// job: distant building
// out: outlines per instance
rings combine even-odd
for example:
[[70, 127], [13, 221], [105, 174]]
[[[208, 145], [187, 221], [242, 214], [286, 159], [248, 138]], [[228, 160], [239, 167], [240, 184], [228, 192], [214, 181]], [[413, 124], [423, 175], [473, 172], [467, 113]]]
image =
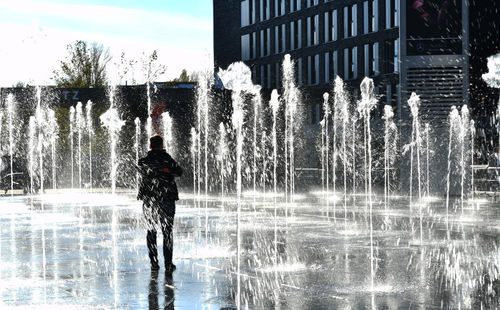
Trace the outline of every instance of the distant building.
[[[320, 93], [331, 89], [331, 83], [338, 74], [354, 91], [354, 96], [363, 77], [368, 76], [374, 79], [381, 104], [390, 104], [396, 109], [400, 119], [407, 119], [406, 100], [413, 90], [421, 94], [423, 114], [441, 119], [446, 117], [451, 105], [468, 104], [469, 74], [469, 0], [348, 0], [344, 1], [312, 0], [214, 0], [214, 61], [216, 69], [225, 68], [232, 62], [243, 60], [252, 70], [254, 83], [268, 89], [279, 88], [281, 84], [280, 65], [285, 54], [290, 54], [297, 64], [297, 84], [307, 91]], [[319, 115], [320, 105], [318, 101], [315, 112]], [[474, 2], [473, 6], [485, 6]]]

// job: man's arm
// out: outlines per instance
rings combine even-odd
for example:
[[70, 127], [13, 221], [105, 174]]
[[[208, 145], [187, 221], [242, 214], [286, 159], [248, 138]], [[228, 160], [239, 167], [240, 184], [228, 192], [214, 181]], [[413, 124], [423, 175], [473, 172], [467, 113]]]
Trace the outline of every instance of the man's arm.
[[182, 176], [183, 171], [182, 169], [173, 158], [169, 156], [168, 160], [166, 163], [166, 167], [163, 168], [163, 172], [166, 173], [170, 174], [176, 177], [178, 177]]

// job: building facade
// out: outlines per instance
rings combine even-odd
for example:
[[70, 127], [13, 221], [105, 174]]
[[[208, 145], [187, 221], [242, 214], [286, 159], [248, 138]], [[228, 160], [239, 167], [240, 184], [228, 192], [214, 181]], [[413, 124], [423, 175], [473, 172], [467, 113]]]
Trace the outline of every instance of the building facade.
[[[225, 68], [232, 62], [243, 60], [251, 69], [254, 83], [268, 89], [281, 88], [281, 63], [285, 54], [289, 54], [296, 62], [297, 84], [306, 91], [322, 92], [331, 89], [331, 83], [337, 75], [344, 79], [355, 95], [361, 81], [366, 76], [373, 78], [381, 104], [390, 104], [396, 109], [400, 120], [408, 117], [401, 99], [408, 98], [412, 90], [422, 93], [423, 105], [430, 112], [445, 118], [450, 105], [459, 105], [467, 103], [468, 75], [468, 3], [464, 0], [433, 0], [425, 1], [403, 0], [214, 0], [214, 59], [216, 69]], [[436, 97], [439, 93], [448, 99], [436, 105]], [[431, 76], [427, 84], [423, 88], [418, 85], [419, 81]], [[443, 79], [436, 88], [436, 79]]]
[[[344, 79], [348, 85], [357, 89], [363, 77], [368, 76], [374, 78], [379, 95], [384, 95], [386, 103], [396, 105], [398, 90], [400, 65], [399, 56], [399, 45], [400, 5], [398, 0], [335, 1], [319, 0], [246, 0], [240, 1], [214, 0], [214, 55], [216, 68], [224, 68], [232, 62], [242, 60], [251, 68], [254, 82], [268, 89], [279, 88], [281, 84], [281, 63], [285, 54], [290, 54], [296, 63], [297, 84], [305, 90], [328, 90], [337, 75]], [[219, 46], [224, 41], [224, 47]]]

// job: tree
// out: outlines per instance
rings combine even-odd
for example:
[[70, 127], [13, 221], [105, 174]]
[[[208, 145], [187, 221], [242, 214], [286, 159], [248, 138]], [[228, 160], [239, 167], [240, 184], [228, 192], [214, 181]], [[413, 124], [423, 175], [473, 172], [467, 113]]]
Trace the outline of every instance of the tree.
[[186, 69], [183, 69], [179, 77], [174, 79], [172, 82], [179, 83], [185, 83], [196, 82], [197, 80], [197, 78], [195, 74], [191, 75], [191, 76], [188, 74]]
[[159, 64], [157, 60], [158, 60], [157, 52], [158, 51], [154, 50], [151, 55], [147, 56], [143, 53], [142, 61], [142, 64], [145, 81], [147, 83], [155, 82], [157, 78], [158, 78], [166, 72], [167, 68], [165, 65]]
[[106, 67], [111, 59], [109, 48], [104, 48], [102, 44], [93, 42], [89, 45], [84, 41], [78, 40], [72, 45], [67, 46], [68, 55], [65, 60], [60, 62], [60, 68], [53, 71], [53, 79], [59, 87], [75, 87], [79, 88], [98, 87], [105, 87], [107, 83]]

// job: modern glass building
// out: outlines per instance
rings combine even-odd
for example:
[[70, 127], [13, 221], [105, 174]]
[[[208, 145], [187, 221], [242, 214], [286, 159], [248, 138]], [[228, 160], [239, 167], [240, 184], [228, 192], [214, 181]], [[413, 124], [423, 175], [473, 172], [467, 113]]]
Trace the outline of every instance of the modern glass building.
[[[268, 89], [279, 88], [281, 84], [280, 66], [284, 55], [289, 53], [296, 62], [297, 68], [296, 76], [298, 85], [305, 89], [325, 90], [331, 88], [332, 81], [338, 75], [356, 89], [365, 75], [374, 78], [378, 93], [384, 95], [386, 102], [396, 105], [400, 75], [400, 1], [394, 0], [339, 1], [315, 0], [246, 0], [240, 1], [214, 0], [214, 54], [216, 67], [224, 67], [232, 62], [241, 60], [248, 64], [252, 70], [254, 82]], [[217, 46], [224, 41], [224, 47]], [[235, 27], [237, 31], [230, 30]]]
[[216, 68], [224, 68], [234, 61], [244, 61], [252, 70], [254, 83], [268, 89], [279, 88], [281, 84], [280, 65], [285, 54], [290, 54], [297, 64], [297, 83], [306, 91], [321, 93], [331, 89], [331, 83], [338, 74], [353, 90], [354, 96], [363, 76], [374, 78], [381, 104], [392, 104], [401, 120], [408, 118], [404, 103], [412, 91], [418, 91], [422, 98], [423, 114], [436, 116], [441, 119], [446, 116], [451, 105], [460, 105], [468, 102], [468, 73], [469, 69], [468, 52], [468, 6], [466, 0], [239, 0], [214, 0], [214, 59]]

